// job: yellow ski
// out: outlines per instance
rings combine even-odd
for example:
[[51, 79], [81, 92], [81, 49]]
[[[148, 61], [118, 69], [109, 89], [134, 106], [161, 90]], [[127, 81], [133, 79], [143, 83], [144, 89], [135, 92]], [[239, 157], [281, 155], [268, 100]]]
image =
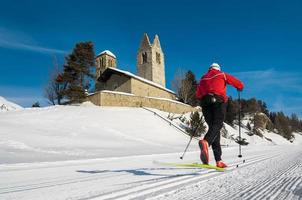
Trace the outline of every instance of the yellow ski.
[[162, 162], [152, 161], [156, 164], [170, 166], [180, 167], [184, 167], [201, 168], [214, 169], [220, 171], [224, 171], [227, 169], [218, 167], [211, 165], [204, 164], [198, 163], [170, 163]]

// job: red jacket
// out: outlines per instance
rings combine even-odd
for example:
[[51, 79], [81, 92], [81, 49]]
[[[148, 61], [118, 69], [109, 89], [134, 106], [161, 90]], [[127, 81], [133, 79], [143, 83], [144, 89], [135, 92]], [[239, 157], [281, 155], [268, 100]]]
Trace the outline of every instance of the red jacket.
[[242, 82], [234, 77], [221, 71], [214, 69], [210, 69], [201, 79], [199, 84], [197, 88], [196, 95], [197, 98], [200, 99], [207, 94], [211, 93], [223, 97], [225, 103], [226, 101], [227, 103], [228, 97], [226, 95], [226, 84], [227, 84], [231, 85], [239, 90], [242, 90], [244, 86]]

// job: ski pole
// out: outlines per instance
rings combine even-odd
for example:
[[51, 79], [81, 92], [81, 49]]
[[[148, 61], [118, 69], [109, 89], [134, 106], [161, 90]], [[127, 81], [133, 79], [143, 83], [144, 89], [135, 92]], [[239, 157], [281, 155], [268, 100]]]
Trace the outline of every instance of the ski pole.
[[191, 142], [193, 137], [190, 137], [189, 143], [187, 145], [181, 157], [180, 158], [180, 159], [184, 159], [183, 158]]
[[238, 157], [240, 158], [242, 157], [241, 150], [241, 101], [240, 96], [240, 92], [238, 89], [238, 93], [239, 107], [239, 111], [238, 115], [239, 121], [239, 153]]

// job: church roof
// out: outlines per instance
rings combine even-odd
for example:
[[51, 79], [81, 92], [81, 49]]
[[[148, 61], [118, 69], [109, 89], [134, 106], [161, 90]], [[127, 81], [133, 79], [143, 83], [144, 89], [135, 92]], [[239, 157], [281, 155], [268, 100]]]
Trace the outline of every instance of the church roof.
[[100, 56], [104, 54], [106, 54], [114, 58], [116, 58], [116, 57], [112, 52], [108, 50], [105, 50], [103, 51], [99, 54], [97, 55]]
[[161, 85], [154, 82], [141, 77], [133, 74], [131, 72], [125, 71], [115, 68], [108, 67], [103, 73], [98, 80], [100, 80], [107, 81], [113, 73], [121, 74], [126, 76], [134, 78], [148, 84], [164, 90], [170, 93], [176, 94], [175, 93], [175, 92], [166, 88]]

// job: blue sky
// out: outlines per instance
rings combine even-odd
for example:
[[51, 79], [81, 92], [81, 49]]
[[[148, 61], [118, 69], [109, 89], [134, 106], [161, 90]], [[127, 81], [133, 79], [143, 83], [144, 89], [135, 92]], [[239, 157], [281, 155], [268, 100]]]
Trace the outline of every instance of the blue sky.
[[[144, 32], [147, 32], [151, 40], [158, 34], [165, 54], [166, 78], [168, 88], [176, 70], [180, 68], [193, 71], [199, 79], [212, 62], [218, 62], [225, 72], [235, 75], [245, 83], [246, 87], [242, 94], [243, 98], [255, 97], [264, 101], [272, 111], [283, 111], [288, 114], [296, 113], [302, 118], [302, 92], [301, 88], [302, 82], [302, 16], [300, 12], [302, 8], [301, 1], [258, 0], [248, 1], [236, 0], [222, 1], [160, 1], [156, 0], [152, 1], [94, 1], [90, 0], [82, 1], [35, 1], [31, 0], [17, 1], [1, 1], [0, 14], [0, 95], [23, 106], [30, 106], [37, 101], [46, 106], [46, 101], [43, 97], [43, 89], [48, 81], [49, 74], [53, 67], [53, 56], [57, 57], [60, 65], [64, 64], [64, 58], [78, 41], [94, 41], [96, 54], [108, 48], [118, 57], [118, 64], [121, 69], [136, 73], [136, 53]], [[236, 98], [237, 94], [234, 89], [228, 88], [229, 94]]]

